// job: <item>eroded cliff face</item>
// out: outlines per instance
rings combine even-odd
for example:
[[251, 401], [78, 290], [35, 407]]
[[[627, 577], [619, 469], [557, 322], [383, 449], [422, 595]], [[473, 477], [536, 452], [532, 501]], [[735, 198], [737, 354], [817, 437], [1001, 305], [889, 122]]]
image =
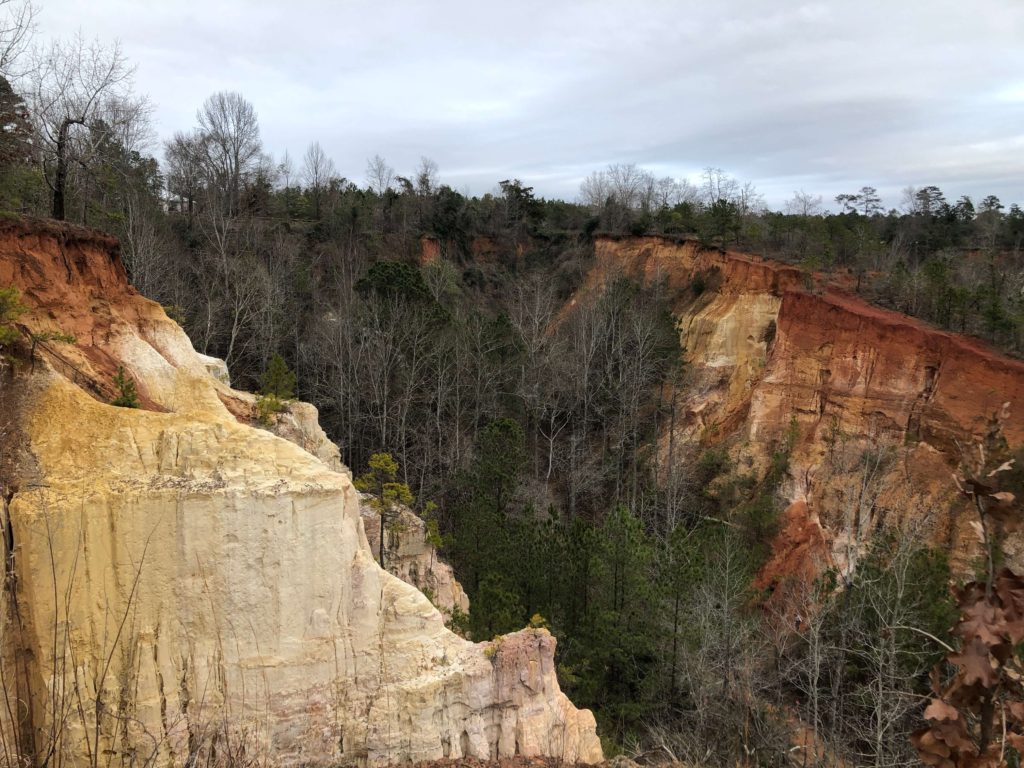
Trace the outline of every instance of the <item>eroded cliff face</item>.
[[[1012, 412], [1004, 427], [1011, 447], [1024, 443], [1024, 363], [1007, 358], [974, 341], [873, 306], [792, 267], [682, 241], [652, 238], [598, 239], [595, 267], [582, 291], [583, 295], [618, 272], [665, 284], [672, 298], [690, 377], [679, 399], [675, 444], [693, 448], [726, 443], [741, 469], [756, 472], [792, 430], [795, 438], [789, 482], [781, 491], [790, 501], [773, 554], [760, 579], [763, 586], [791, 574], [835, 564], [843, 571], [854, 564], [871, 532], [887, 520], [917, 527], [951, 552], [955, 564], [965, 568], [978, 549], [969, 514], [955, 514], [952, 474], [964, 449], [983, 436], [990, 418], [1008, 401]], [[1024, 555], [1019, 541], [1009, 541], [1012, 558]]]
[[[423, 592], [449, 621], [457, 610], [463, 614], [469, 613], [469, 600], [450, 565], [441, 559], [435, 547], [429, 540], [426, 522], [407, 507], [401, 505], [396, 516], [385, 525], [384, 538], [385, 569], [399, 578]], [[381, 515], [371, 504], [369, 497], [363, 494], [360, 510], [366, 535], [374, 558], [379, 564]]]
[[[33, 370], [22, 364], [17, 380], [17, 426], [24, 448], [4, 506], [10, 571], [2, 630], [5, 669], [30, 707], [0, 718], [6, 733], [39, 759], [54, 749], [75, 763], [89, 763], [89, 755], [141, 763], [154, 754], [167, 764], [184, 765], [215, 752], [265, 756], [283, 764], [371, 764], [461, 756], [549, 755], [572, 761], [596, 762], [602, 756], [591, 713], [575, 709], [559, 689], [553, 663], [554, 641], [544, 630], [510, 634], [499, 647], [472, 644], [445, 630], [442, 616], [421, 592], [376, 566], [360, 519], [358, 494], [303, 412], [295, 415], [293, 443], [237, 418], [248, 398], [230, 389], [213, 362], [196, 354], [181, 329], [129, 286], [111, 242], [88, 231], [23, 222], [0, 224], [0, 286], [17, 285], [31, 311], [20, 319], [26, 331], [60, 329], [77, 337], [76, 344], [46, 344], [38, 349]], [[137, 381], [142, 410], [107, 406], [118, 364]]]

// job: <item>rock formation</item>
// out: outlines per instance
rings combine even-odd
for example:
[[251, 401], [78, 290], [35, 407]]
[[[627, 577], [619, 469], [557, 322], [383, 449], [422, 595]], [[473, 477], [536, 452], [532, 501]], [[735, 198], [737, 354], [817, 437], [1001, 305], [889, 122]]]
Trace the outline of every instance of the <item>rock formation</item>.
[[[17, 285], [30, 311], [19, 320], [25, 333], [58, 328], [77, 337], [76, 344], [44, 343], [3, 382], [17, 434], [3, 438], [7, 453], [19, 446], [18, 470], [2, 477], [7, 583], [0, 666], [13, 694], [29, 705], [0, 713], [7, 744], [41, 760], [56, 750], [77, 765], [103, 753], [103, 760], [143, 762], [155, 754], [164, 765], [184, 765], [217, 755], [265, 756], [283, 764], [383, 764], [440, 757], [546, 755], [592, 763], [602, 758], [593, 716], [574, 708], [558, 687], [553, 661], [554, 639], [543, 630], [523, 630], [495, 644], [471, 644], [448, 631], [438, 610], [417, 590], [376, 566], [364, 532], [357, 493], [305, 407], [292, 409], [285, 439], [246, 423], [247, 396], [230, 389], [216, 363], [197, 354], [180, 328], [129, 286], [112, 241], [95, 233], [63, 226], [7, 220], [0, 225], [0, 286]], [[110, 407], [113, 374], [121, 364], [137, 384], [142, 409]]]
[[[1012, 409], [1004, 431], [1012, 446], [1024, 443], [1024, 363], [998, 354], [981, 343], [871, 305], [797, 268], [733, 252], [703, 248], [693, 241], [648, 237], [597, 240], [595, 266], [575, 301], [581, 301], [600, 284], [621, 272], [648, 282], [663, 281], [672, 298], [690, 377], [678, 400], [674, 446], [728, 445], [737, 464], [756, 473], [791, 428], [797, 431], [788, 486], [782, 490], [792, 504], [783, 516], [783, 529], [761, 580], [763, 584], [816, 565], [848, 566], [886, 514], [916, 518], [933, 540], [949, 549], [957, 566], [965, 568], [978, 550], [971, 513], [957, 514], [951, 477], [964, 449], [984, 435], [991, 417], [1008, 401]], [[863, 457], [885, 450], [887, 457], [868, 478]], [[1010, 541], [1011, 557], [1024, 558], [1020, 541]]]
[[[456, 608], [465, 615], [469, 613], [469, 601], [460, 583], [456, 580], [452, 568], [439, 555], [435, 547], [428, 539], [427, 523], [407, 507], [401, 505], [396, 518], [385, 531], [385, 569], [389, 572], [422, 591], [449, 620]], [[369, 503], [364, 494], [360, 508], [364, 529], [374, 557], [379, 564], [380, 514]]]

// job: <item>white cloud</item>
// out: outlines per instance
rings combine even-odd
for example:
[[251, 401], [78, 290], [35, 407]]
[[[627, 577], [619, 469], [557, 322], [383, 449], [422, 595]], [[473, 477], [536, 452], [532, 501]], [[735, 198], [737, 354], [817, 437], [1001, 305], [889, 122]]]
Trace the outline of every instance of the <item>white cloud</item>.
[[361, 180], [367, 157], [379, 152], [401, 171], [410, 172], [422, 154], [437, 160], [444, 181], [483, 194], [500, 179], [516, 175], [545, 195], [573, 196], [581, 176], [610, 162], [633, 161], [682, 175], [712, 164], [759, 183], [777, 206], [797, 187], [829, 197], [864, 184], [895, 190], [909, 184], [940, 184], [949, 195], [996, 193], [1006, 200], [1023, 199], [1024, 158], [1019, 150], [1024, 114], [1024, 5], [1014, 0], [930, 0], [764, 3], [758, 0], [699, 3], [667, 0], [503, 3], [402, 0], [204, 0], [43, 0], [46, 32], [119, 37], [138, 68], [138, 85], [156, 104], [160, 134], [192, 126], [196, 107], [215, 89], [239, 90], [256, 105], [268, 150], [300, 156], [309, 140], [320, 140], [344, 175]]

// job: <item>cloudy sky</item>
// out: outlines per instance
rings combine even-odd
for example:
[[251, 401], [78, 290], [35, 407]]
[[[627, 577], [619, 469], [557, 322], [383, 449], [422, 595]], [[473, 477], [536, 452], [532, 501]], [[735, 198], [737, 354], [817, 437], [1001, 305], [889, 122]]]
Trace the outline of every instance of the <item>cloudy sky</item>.
[[118, 38], [137, 69], [136, 89], [151, 96], [159, 135], [191, 127], [202, 99], [218, 90], [238, 90], [256, 106], [266, 151], [300, 158], [310, 140], [319, 140], [344, 176], [363, 182], [367, 158], [379, 152], [401, 173], [411, 173], [422, 155], [437, 161], [442, 181], [474, 194], [488, 192], [503, 178], [518, 177], [546, 196], [575, 197], [582, 177], [613, 162], [635, 162], [661, 175], [696, 178], [702, 167], [717, 166], [743, 180], [752, 180], [776, 208], [798, 188], [824, 197], [874, 184], [893, 207], [905, 185], [937, 184], [950, 196], [992, 194], [1024, 204], [1024, 0], [830, 0], [823, 2], [747, 0], [560, 0], [500, 2], [448, 0], [41, 0], [41, 32]]

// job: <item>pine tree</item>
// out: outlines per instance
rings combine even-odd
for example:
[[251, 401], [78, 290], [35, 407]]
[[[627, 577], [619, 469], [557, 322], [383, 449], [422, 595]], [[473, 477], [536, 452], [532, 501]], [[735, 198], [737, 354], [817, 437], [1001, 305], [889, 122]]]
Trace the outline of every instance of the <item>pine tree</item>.
[[286, 363], [280, 354], [274, 354], [269, 363], [267, 369], [261, 378], [261, 391], [264, 396], [273, 396], [283, 401], [293, 399], [295, 395], [294, 391], [296, 384], [296, 376], [294, 372], [290, 371]]
[[380, 514], [379, 561], [382, 568], [386, 568], [385, 532], [397, 517], [400, 511], [400, 505], [411, 505], [415, 499], [408, 485], [397, 480], [399, 465], [389, 453], [377, 453], [372, 455], [368, 463], [368, 471], [355, 479], [354, 484], [358, 490], [373, 495], [370, 504]]
[[269, 362], [268, 367], [261, 378], [261, 395], [257, 396], [256, 409], [258, 422], [264, 426], [270, 426], [274, 416], [284, 409], [285, 402], [294, 398], [294, 390], [296, 383], [296, 375], [288, 367], [281, 355], [275, 353]]
[[123, 364], [121, 365], [114, 379], [114, 384], [118, 391], [117, 397], [110, 403], [115, 406], [129, 408], [138, 408], [140, 405], [134, 380], [126, 374]]

